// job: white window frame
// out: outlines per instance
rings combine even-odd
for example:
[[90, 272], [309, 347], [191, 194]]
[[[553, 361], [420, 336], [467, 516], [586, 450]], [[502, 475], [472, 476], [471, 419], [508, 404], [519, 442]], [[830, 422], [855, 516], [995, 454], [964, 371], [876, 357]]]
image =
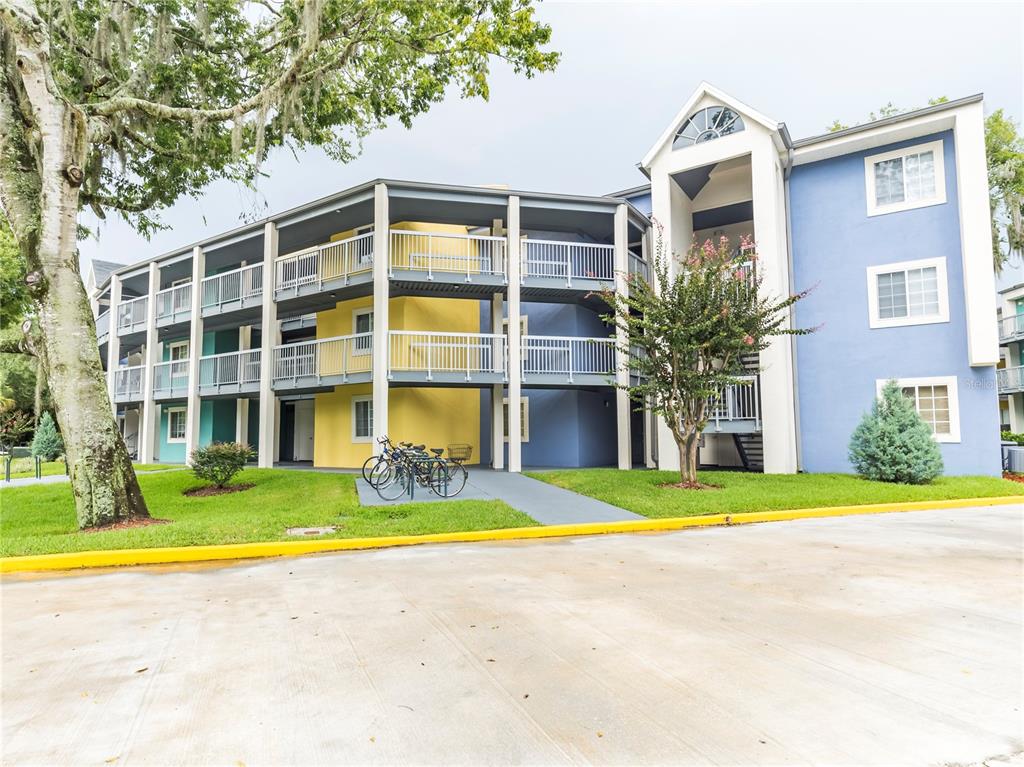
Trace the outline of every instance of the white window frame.
[[[373, 403], [373, 399], [372, 395], [359, 395], [351, 397], [351, 441], [356, 444], [363, 443], [369, 443], [373, 440], [374, 418], [372, 411]], [[371, 407], [370, 434], [364, 437], [356, 435], [357, 419], [356, 413], [357, 403], [369, 402]]]
[[[949, 322], [949, 307], [946, 259], [943, 257], [891, 263], [867, 267], [866, 271], [869, 303], [869, 328], [886, 328]], [[880, 317], [878, 290], [878, 275], [933, 267], [936, 271], [939, 309], [937, 313], [930, 315], [897, 317], [884, 319]]]
[[[900, 387], [943, 386], [947, 387], [950, 412], [950, 434], [932, 434], [935, 441], [941, 443], [961, 443], [960, 421], [959, 416], [958, 380], [956, 376], [937, 376], [935, 377], [923, 377], [895, 378], [896, 382]], [[889, 379], [876, 379], [876, 396], [880, 397], [882, 390]], [[917, 403], [915, 398], [915, 408]]]
[[[167, 444], [180, 444], [186, 442], [187, 434], [187, 407], [169, 407], [167, 410], [168, 417], [167, 424]], [[185, 427], [185, 431], [181, 437], [172, 437], [172, 425], [173, 415], [180, 412], [186, 420]]]
[[[357, 317], [367, 315], [370, 317], [371, 333], [372, 334], [374, 309], [371, 306], [352, 310], [352, 333], [354, 336], [357, 332]], [[352, 356], [366, 356], [372, 353], [372, 335], [371, 336], [371, 346], [367, 348], [363, 349], [358, 348], [357, 342], [353, 338], [352, 351]]]
[[[865, 171], [867, 216], [874, 216], [946, 203], [946, 191], [943, 146], [942, 139], [869, 156], [864, 157]], [[935, 195], [930, 198], [879, 205], [877, 203], [874, 168], [877, 163], [929, 151], [933, 152], [935, 181]]]
[[[168, 362], [185, 361], [190, 358], [189, 340], [178, 340], [180, 341], [171, 342], [167, 344], [168, 352]], [[174, 353], [174, 349], [185, 347], [186, 352], [184, 357], [175, 358]]]
[[[521, 443], [529, 443], [529, 397], [525, 396], [520, 396], [521, 404]], [[508, 410], [509, 401], [508, 397], [503, 397], [503, 419], [505, 423], [509, 423]], [[509, 435], [506, 430], [504, 437], [505, 443], [509, 442]]]
[[[524, 336], [528, 335], [528, 315], [520, 315], [520, 335]], [[508, 335], [509, 321], [509, 317], [504, 317], [502, 323], [503, 334], [507, 336]]]

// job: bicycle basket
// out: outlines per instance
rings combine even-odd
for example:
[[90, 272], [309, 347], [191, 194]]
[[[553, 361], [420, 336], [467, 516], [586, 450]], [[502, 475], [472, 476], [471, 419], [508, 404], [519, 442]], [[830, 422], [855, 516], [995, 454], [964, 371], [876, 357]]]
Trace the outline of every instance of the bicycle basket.
[[453, 461], [461, 463], [470, 459], [472, 454], [472, 446], [464, 443], [457, 443], [447, 445], [448, 458]]

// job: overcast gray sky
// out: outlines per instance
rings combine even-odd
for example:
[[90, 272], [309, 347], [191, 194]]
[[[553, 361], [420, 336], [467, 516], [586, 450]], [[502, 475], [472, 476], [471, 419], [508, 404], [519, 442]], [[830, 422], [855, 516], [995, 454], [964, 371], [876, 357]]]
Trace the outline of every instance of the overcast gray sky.
[[[537, 14], [554, 28], [552, 46], [564, 55], [558, 71], [530, 80], [515, 77], [504, 67], [495, 68], [490, 101], [449, 99], [418, 120], [410, 131], [397, 125], [367, 138], [362, 155], [350, 165], [339, 165], [313, 149], [296, 158], [288, 151], [277, 151], [263, 167], [270, 176], [260, 182], [259, 215], [267, 215], [376, 177], [464, 184], [507, 184], [519, 189], [599, 194], [644, 182], [635, 166], [701, 80], [707, 80], [774, 119], [786, 122], [794, 139], [821, 133], [834, 118], [853, 123], [890, 101], [901, 107], [923, 106], [931, 96], [954, 98], [984, 91], [987, 111], [1002, 107], [1019, 121], [1022, 115], [1024, 16], [1021, 3], [884, 3], [570, 2], [564, 0], [542, 3]], [[243, 213], [253, 214], [253, 197], [226, 183], [216, 183], [197, 199], [182, 199], [161, 218], [170, 227], [147, 242], [114, 218], [97, 226], [98, 238], [81, 243], [83, 269], [92, 256], [128, 264], [239, 225]]]

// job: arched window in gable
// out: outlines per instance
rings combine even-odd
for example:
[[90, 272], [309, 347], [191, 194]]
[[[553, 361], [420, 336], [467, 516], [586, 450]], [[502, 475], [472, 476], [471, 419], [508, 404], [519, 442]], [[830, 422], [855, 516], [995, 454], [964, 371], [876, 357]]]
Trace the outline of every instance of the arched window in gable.
[[737, 113], [727, 107], [721, 106], [712, 106], [698, 111], [685, 121], [677, 133], [673, 142], [673, 150], [719, 138], [723, 136], [742, 131], [745, 127], [742, 118]]

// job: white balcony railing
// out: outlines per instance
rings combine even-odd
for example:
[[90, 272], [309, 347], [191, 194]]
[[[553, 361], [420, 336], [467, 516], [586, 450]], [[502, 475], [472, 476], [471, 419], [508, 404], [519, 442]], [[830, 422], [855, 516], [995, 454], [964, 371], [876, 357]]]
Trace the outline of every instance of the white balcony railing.
[[524, 379], [531, 375], [551, 375], [564, 376], [570, 384], [578, 375], [604, 375], [613, 376], [615, 371], [615, 340], [610, 338], [593, 338], [542, 336], [527, 336], [522, 338], [522, 375]]
[[182, 315], [186, 317], [191, 314], [192, 285], [189, 283], [171, 287], [160, 291], [156, 295], [156, 317], [157, 321], [164, 319], [175, 319]]
[[532, 277], [542, 277], [557, 278], [565, 281], [566, 286], [571, 287], [573, 279], [581, 279], [611, 281], [614, 277], [614, 246], [602, 244], [539, 240], [526, 238], [521, 242], [522, 264], [521, 273], [523, 278]]
[[346, 377], [358, 373], [370, 373], [372, 369], [372, 333], [361, 333], [279, 346], [274, 348], [273, 375], [275, 381], [293, 380], [304, 378]]
[[422, 372], [427, 380], [431, 380], [436, 373], [453, 373], [464, 374], [466, 380], [472, 380], [473, 374], [496, 373], [507, 379], [506, 336], [498, 334], [456, 333], [410, 331], [389, 331], [389, 375], [396, 372]]
[[281, 257], [276, 261], [275, 290], [280, 291], [292, 289], [296, 290], [305, 285], [315, 284], [321, 286], [326, 281], [342, 279], [346, 282], [351, 276], [372, 271], [374, 244], [374, 232], [367, 232], [357, 236], [334, 242], [330, 242]]
[[201, 308], [217, 307], [222, 308], [225, 304], [236, 303], [243, 305], [262, 296], [263, 284], [263, 263], [242, 267], [202, 279]]
[[997, 387], [999, 392], [1014, 392], [1024, 390], [1024, 367], [1017, 366], [1001, 369], [997, 369]]
[[118, 367], [114, 372], [114, 387], [115, 399], [122, 400], [126, 399], [141, 398], [145, 365]]
[[405, 271], [426, 272], [431, 279], [435, 272], [464, 274], [467, 282], [477, 275], [506, 276], [506, 237], [392, 230], [390, 234], [390, 273]]
[[148, 304], [148, 297], [143, 296], [125, 301], [119, 304], [117, 309], [118, 315], [117, 327], [119, 332], [127, 330], [128, 331], [144, 328], [146, 323], [146, 315]]
[[110, 326], [110, 315], [109, 311], [105, 311], [96, 317], [95, 324], [97, 337], [101, 339], [109, 334]]
[[709, 423], [714, 423], [717, 429], [721, 421], [751, 420], [755, 421], [755, 429], [760, 429], [759, 380], [758, 376], [738, 376], [744, 383], [725, 386], [721, 394], [709, 403]]
[[153, 377], [154, 375], [153, 394], [169, 394], [186, 393], [188, 389], [189, 375], [189, 359], [183, 359], [160, 363], [154, 366]]
[[628, 271], [629, 275], [639, 274], [642, 280], [652, 285], [652, 271], [650, 265], [640, 257], [632, 253], [629, 253], [628, 260]]
[[1024, 336], [1024, 313], [1002, 318], [999, 322], [999, 337], [1001, 341], [1013, 340]]
[[217, 354], [200, 358], [199, 382], [201, 387], [242, 386], [246, 385], [259, 384], [261, 353], [260, 349], [247, 350]]

